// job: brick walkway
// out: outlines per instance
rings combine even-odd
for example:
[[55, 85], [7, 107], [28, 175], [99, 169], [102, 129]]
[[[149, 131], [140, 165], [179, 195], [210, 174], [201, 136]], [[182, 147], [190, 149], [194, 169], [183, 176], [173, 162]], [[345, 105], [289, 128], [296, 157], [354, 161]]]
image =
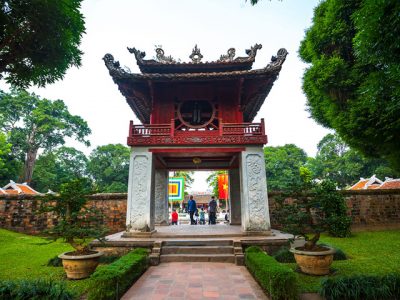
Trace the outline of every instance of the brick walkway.
[[189, 262], [174, 262], [172, 263], [163, 263], [157, 266], [150, 267], [122, 298], [122, 300], [135, 299], [157, 300], [162, 299], [168, 300], [183, 299], [222, 299], [226, 300], [257, 299], [263, 299], [268, 300], [259, 286], [244, 266], [238, 266], [229, 263]]

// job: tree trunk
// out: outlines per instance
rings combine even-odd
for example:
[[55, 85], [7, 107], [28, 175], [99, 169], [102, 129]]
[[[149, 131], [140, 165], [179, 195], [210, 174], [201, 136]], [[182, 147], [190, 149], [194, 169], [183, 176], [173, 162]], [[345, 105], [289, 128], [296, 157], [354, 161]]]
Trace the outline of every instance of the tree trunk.
[[24, 166], [24, 175], [23, 182], [27, 182], [29, 185], [31, 183], [34, 167], [37, 155], [38, 149], [31, 149], [29, 150], [28, 150]]

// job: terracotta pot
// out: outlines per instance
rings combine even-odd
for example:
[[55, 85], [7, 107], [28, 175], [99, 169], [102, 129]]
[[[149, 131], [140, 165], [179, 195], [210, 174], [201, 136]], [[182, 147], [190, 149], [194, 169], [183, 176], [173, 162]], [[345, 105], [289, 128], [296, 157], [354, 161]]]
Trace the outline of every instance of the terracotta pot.
[[333, 256], [335, 252], [335, 249], [327, 247], [323, 247], [327, 250], [319, 251], [311, 251], [299, 250], [298, 251], [299, 247], [295, 248], [291, 248], [290, 251], [294, 254], [296, 262], [300, 268], [303, 273], [314, 275], [325, 275], [329, 274], [331, 265], [333, 261]]
[[67, 254], [72, 252], [66, 252], [57, 256], [62, 259], [63, 266], [68, 278], [71, 279], [83, 279], [89, 277], [95, 270], [99, 262], [98, 263], [99, 258], [105, 253], [98, 251], [93, 251], [97, 253], [86, 255], [82, 255], [76, 256]]

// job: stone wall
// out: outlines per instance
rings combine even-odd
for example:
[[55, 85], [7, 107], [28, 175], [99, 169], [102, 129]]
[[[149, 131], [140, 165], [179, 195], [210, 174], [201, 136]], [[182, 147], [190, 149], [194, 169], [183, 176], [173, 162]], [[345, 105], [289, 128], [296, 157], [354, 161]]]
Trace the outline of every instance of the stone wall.
[[[361, 191], [342, 191], [345, 196], [348, 209], [348, 214], [352, 217], [353, 223], [353, 229], [369, 229], [400, 228], [400, 190], [363, 190]], [[50, 214], [39, 216], [33, 212], [39, 207], [41, 197], [33, 196], [7, 195], [0, 195], [0, 228], [4, 228], [26, 233], [40, 233], [42, 230], [52, 226], [57, 220]], [[101, 194], [93, 195], [89, 197], [88, 205], [97, 207], [104, 214], [106, 226], [110, 229], [110, 233], [113, 233], [125, 230], [125, 225], [127, 198], [127, 194], [123, 193], [116, 194]], [[275, 203], [274, 198], [278, 195], [275, 193], [269, 193], [269, 203], [272, 227], [275, 228], [279, 227], [274, 218]]]
[[[346, 203], [348, 209], [347, 213], [352, 219], [352, 227], [354, 230], [363, 229], [375, 229], [400, 228], [400, 190], [396, 189], [397, 190], [344, 190], [342, 192], [345, 197]], [[276, 221], [274, 212], [276, 209], [276, 204], [274, 199], [279, 193], [269, 193], [269, 203], [271, 218], [271, 223], [273, 228], [277, 228], [280, 226]]]
[[[41, 231], [54, 225], [57, 221], [53, 214], [48, 213], [39, 215], [35, 213], [40, 206], [41, 196], [16, 195], [0, 195], [0, 228], [10, 229], [15, 231], [34, 234], [40, 233]], [[89, 196], [88, 206], [93, 206], [101, 211], [105, 219], [105, 224], [109, 229], [111, 234], [113, 233], [125, 230], [127, 195], [126, 193], [117, 193], [113, 194], [100, 194]]]

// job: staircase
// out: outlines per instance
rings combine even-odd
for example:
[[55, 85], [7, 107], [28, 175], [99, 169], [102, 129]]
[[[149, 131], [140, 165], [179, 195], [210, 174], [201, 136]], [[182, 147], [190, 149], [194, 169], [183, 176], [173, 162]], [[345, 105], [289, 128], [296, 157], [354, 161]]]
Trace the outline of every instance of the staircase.
[[163, 241], [155, 242], [150, 257], [151, 264], [155, 265], [159, 263], [168, 262], [217, 262], [234, 263], [238, 265], [244, 265], [244, 257], [240, 241], [224, 240], [171, 240], [169, 241]]

